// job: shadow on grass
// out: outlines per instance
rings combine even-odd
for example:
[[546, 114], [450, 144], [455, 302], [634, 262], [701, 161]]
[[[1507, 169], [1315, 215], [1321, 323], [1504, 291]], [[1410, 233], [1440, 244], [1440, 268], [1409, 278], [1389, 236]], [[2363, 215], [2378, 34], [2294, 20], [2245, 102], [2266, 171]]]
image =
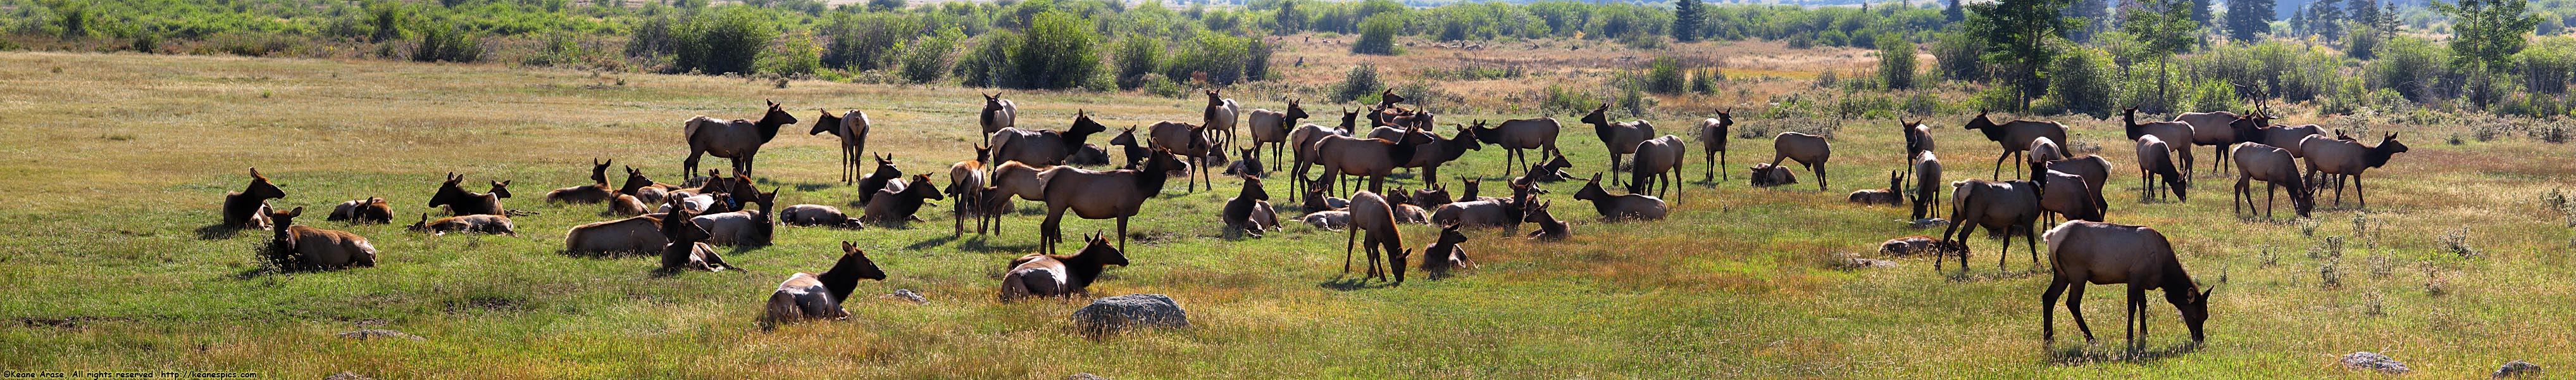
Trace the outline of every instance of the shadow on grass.
[[959, 240], [959, 236], [952, 235], [923, 240], [906, 246], [906, 250], [923, 250], [928, 248], [946, 244], [953, 241]]
[[1035, 242], [1038, 238], [1033, 234], [1028, 234], [1029, 236], [1023, 239], [1030, 244], [1012, 245], [1001, 245], [993, 244], [997, 238], [989, 235], [971, 239], [966, 239], [955, 248], [960, 250], [983, 253], [1006, 252], [1034, 252], [1043, 247]]
[[2185, 342], [2159, 347], [2152, 347], [2141, 350], [2131, 350], [2126, 347], [2125, 340], [2108, 342], [2118, 348], [2107, 347], [2091, 344], [2060, 349], [2050, 348], [2047, 353], [2050, 364], [2073, 366], [2114, 363], [2150, 363], [2195, 352], [2201, 349], [2202, 344], [2198, 342]]
[[1356, 276], [1349, 274], [1344, 274], [1328, 280], [1318, 283], [1318, 287], [1330, 290], [1341, 291], [1348, 291], [1368, 289], [1389, 288], [1400, 286], [1400, 283], [1388, 281], [1371, 282], [1366, 276]]
[[799, 183], [792, 186], [799, 192], [813, 192], [832, 188], [840, 185], [837, 184], [828, 183]]
[[218, 240], [227, 239], [239, 236], [250, 229], [242, 228], [235, 228], [218, 223], [197, 228], [195, 231], [199, 240]]
[[2048, 268], [2028, 268], [2018, 271], [2004, 271], [1977, 273], [1944, 272], [1943, 275], [1947, 281], [1955, 283], [1970, 282], [2000, 281], [2052, 274], [2052, 270]]

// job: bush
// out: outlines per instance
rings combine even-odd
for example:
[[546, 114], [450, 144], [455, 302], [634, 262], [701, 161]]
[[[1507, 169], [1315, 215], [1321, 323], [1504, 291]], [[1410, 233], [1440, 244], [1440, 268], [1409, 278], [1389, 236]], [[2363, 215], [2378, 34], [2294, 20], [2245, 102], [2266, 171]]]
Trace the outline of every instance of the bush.
[[938, 80], [949, 70], [958, 42], [966, 38], [959, 27], [950, 26], [936, 33], [915, 38], [908, 44], [902, 59], [901, 71], [906, 80], [915, 83], [929, 83]]
[[952, 74], [960, 77], [966, 86], [989, 87], [1004, 87], [1017, 86], [1015, 68], [1010, 61], [1010, 53], [1020, 48], [1022, 38], [1019, 34], [1007, 31], [1001, 31], [987, 34], [979, 38], [976, 45], [952, 68]]
[[1363, 62], [1354, 67], [1347, 73], [1344, 81], [1336, 86], [1336, 90], [1333, 95], [1333, 100], [1337, 102], [1350, 102], [1357, 101], [1367, 98], [1372, 100], [1386, 86], [1378, 77], [1377, 69], [1370, 63]]
[[1135, 89], [1144, 84], [1144, 77], [1149, 74], [1155, 74], [1160, 66], [1158, 61], [1165, 51], [1160, 40], [1140, 34], [1129, 36], [1123, 39], [1113, 53], [1115, 78], [1120, 89]]
[[1944, 79], [1966, 81], [1985, 81], [1989, 75], [1979, 60], [1987, 48], [1983, 40], [1964, 32], [1940, 33], [1940, 38], [1934, 45], [1932, 52], [1935, 56], [1938, 71], [1944, 74]]
[[761, 53], [767, 50], [769, 43], [778, 35], [777, 31], [767, 26], [755, 10], [738, 7], [726, 7], [721, 10], [702, 14], [674, 32], [678, 39], [673, 70], [684, 72], [699, 72], [707, 74], [752, 73]]
[[411, 59], [415, 61], [426, 62], [444, 61], [449, 62], [476, 62], [484, 53], [479, 37], [469, 32], [460, 31], [444, 23], [434, 23], [421, 31], [421, 38], [413, 51]]
[[1359, 54], [1395, 55], [1402, 53], [1394, 45], [1393, 39], [1402, 26], [1401, 14], [1389, 14], [1370, 17], [1361, 23], [1360, 28], [1361, 36], [1358, 42], [1352, 45], [1352, 52]]
[[1689, 91], [1695, 93], [1706, 95], [1707, 94], [1713, 94], [1717, 88], [1717, 82], [1725, 79], [1722, 73], [1716, 69], [1710, 68], [1708, 69], [1696, 70], [1691, 77]]
[[2050, 105], [2064, 112], [2090, 115], [2099, 118], [2107, 117], [2114, 109], [2112, 62], [2106, 53], [2096, 49], [2071, 47], [2052, 63], [2048, 75]]
[[758, 71], [762, 73], [782, 76], [795, 77], [807, 76], [821, 70], [818, 47], [813, 43], [813, 38], [805, 32], [788, 33], [781, 42], [773, 44], [769, 50], [759, 57]]
[[922, 25], [913, 18], [900, 15], [835, 13], [830, 25], [821, 28], [829, 42], [821, 58], [822, 65], [853, 71], [874, 70], [888, 66], [895, 61], [897, 50], [902, 43], [921, 34]]
[[1259, 60], [1266, 60], [1266, 56], [1257, 59], [1253, 56], [1256, 51], [1266, 51], [1256, 39], [1230, 36], [1215, 32], [1201, 31], [1196, 37], [1176, 46], [1167, 56], [1172, 58], [1162, 63], [1161, 71], [1169, 78], [1188, 78], [1195, 81], [1203, 78], [1208, 82], [1204, 85], [1224, 86], [1247, 80], [1255, 70], [1266, 70], [1266, 65], [1256, 68], [1252, 64]]
[[1082, 87], [1102, 73], [1096, 37], [1091, 27], [1092, 23], [1074, 15], [1060, 11], [1048, 10], [1037, 15], [1026, 32], [1025, 39], [1010, 55], [1018, 83], [1013, 88], [1063, 89]]
[[1686, 89], [1687, 85], [1684, 74], [1680, 68], [1678, 59], [1671, 57], [1658, 57], [1653, 60], [1645, 79], [1645, 90], [1653, 93], [1668, 95], [1681, 93]]
[[2214, 80], [2194, 81], [2190, 86], [2191, 105], [2189, 109], [2206, 110], [2219, 110], [2236, 109], [2242, 104], [2237, 96], [2234, 86], [2226, 82]]
[[2449, 53], [2443, 48], [2429, 41], [2413, 37], [2399, 36], [2378, 47], [2375, 54], [2381, 57], [2372, 62], [2367, 71], [2369, 85], [2375, 89], [2392, 89], [2409, 100], [2420, 102], [2433, 100], [2435, 82], [2446, 72]]
[[1914, 76], [1917, 65], [1914, 45], [1898, 34], [1890, 33], [1878, 36], [1874, 44], [1880, 49], [1880, 60], [1879, 73], [1880, 79], [1887, 89], [1909, 89], [1914, 87]]

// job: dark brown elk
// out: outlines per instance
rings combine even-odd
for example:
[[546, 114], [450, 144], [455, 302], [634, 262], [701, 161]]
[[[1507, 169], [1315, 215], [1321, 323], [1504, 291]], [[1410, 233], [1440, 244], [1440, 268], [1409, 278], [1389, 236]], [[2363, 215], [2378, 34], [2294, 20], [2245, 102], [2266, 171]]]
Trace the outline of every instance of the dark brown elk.
[[[1240, 232], [1253, 237], [1261, 237], [1265, 225], [1257, 216], [1259, 210], [1270, 207], [1268, 202], [1270, 198], [1262, 186], [1263, 181], [1257, 177], [1245, 177], [1243, 187], [1237, 196], [1229, 199], [1224, 205], [1220, 215], [1228, 234]], [[1269, 226], [1275, 226], [1275, 221], [1268, 223]]]
[[988, 136], [1001, 129], [1015, 127], [1016, 106], [1011, 100], [999, 98], [999, 93], [987, 95], [982, 95], [985, 99], [985, 103], [979, 114], [979, 124], [982, 128], [982, 134]]
[[858, 182], [857, 189], [860, 196], [856, 203], [857, 205], [864, 206], [871, 202], [874, 194], [886, 187], [890, 181], [900, 180], [905, 174], [898, 166], [892, 154], [887, 154], [873, 157], [877, 165], [872, 174]]
[[326, 217], [326, 221], [343, 221], [355, 224], [383, 224], [390, 223], [392, 211], [387, 201], [379, 197], [344, 202], [336, 206], [333, 212]]
[[1935, 153], [1926, 151], [1918, 154], [1913, 161], [1912, 172], [1915, 182], [1913, 209], [1910, 219], [1938, 218], [1940, 209], [1937, 207], [1942, 203], [1941, 188], [1947, 183], [1943, 179], [1943, 166]]
[[785, 207], [778, 218], [784, 224], [791, 226], [819, 226], [855, 229], [864, 228], [864, 223], [857, 219], [850, 217], [835, 207], [831, 206], [807, 204], [799, 204]]
[[479, 214], [508, 215], [514, 211], [506, 211], [500, 200], [511, 196], [506, 187], [511, 181], [490, 182], [491, 188], [487, 193], [474, 193], [461, 189], [461, 181], [465, 178], [451, 172], [426, 205], [431, 208], [446, 206], [452, 215], [475, 215]]
[[661, 204], [669, 191], [679, 189], [676, 186], [654, 182], [648, 178], [639, 170], [630, 167], [625, 168], [628, 174], [627, 178], [618, 192], [623, 195], [631, 196], [643, 204]]
[[867, 115], [860, 110], [851, 109], [836, 117], [827, 110], [819, 110], [821, 114], [809, 132], [809, 136], [831, 133], [840, 139], [840, 160], [841, 180], [846, 184], [853, 184], [861, 175], [860, 156], [864, 149], [871, 124]]
[[747, 174], [753, 172], [752, 167], [761, 146], [773, 139], [781, 126], [798, 123], [797, 119], [773, 102], [769, 102], [765, 115], [758, 121], [740, 120], [719, 120], [703, 116], [696, 116], [684, 122], [683, 136], [692, 151], [684, 163], [684, 173], [694, 173], [702, 156], [710, 154], [731, 160], [733, 172]]
[[1900, 120], [1900, 131], [1904, 139], [1904, 145], [1908, 166], [1915, 164], [1914, 159], [1921, 157], [1924, 153], [1936, 151], [1937, 141], [1931, 136], [1931, 127], [1923, 125], [1921, 121], [1907, 122]]
[[[991, 153], [991, 147], [976, 146], [976, 159], [955, 163], [949, 170], [950, 186], [945, 189], [945, 194], [954, 197], [952, 204], [952, 215], [953, 235], [962, 235], [964, 231], [964, 222], [971, 218], [980, 219], [982, 213], [988, 209], [981, 205], [985, 199], [983, 192], [990, 185], [989, 168], [986, 163]], [[979, 225], [979, 234], [984, 233], [987, 226]]]
[[[1953, 183], [1951, 222], [1942, 234], [1941, 239], [1957, 245], [1963, 274], [1967, 269], [1967, 253], [1965, 240], [1981, 226], [1992, 235], [2002, 236], [2003, 242], [1999, 247], [1998, 268], [2002, 270], [2008, 258], [2010, 240], [2013, 235], [2023, 236], [2033, 262], [2037, 264], [2035, 227], [2043, 211], [2039, 204], [2039, 190], [2033, 182], [2020, 180], [1999, 182], [1973, 179]], [[1936, 272], [1943, 265], [1942, 260], [1936, 257]]]
[[2102, 221], [2101, 210], [2094, 207], [2093, 193], [2086, 185], [2082, 177], [2055, 170], [2048, 170], [2035, 177], [2042, 190], [2040, 201], [2041, 209], [2045, 211], [2043, 224], [2053, 224], [2058, 216], [2062, 216], [2067, 220]]
[[256, 167], [250, 169], [251, 182], [244, 191], [226, 193], [222, 210], [223, 226], [228, 228], [243, 229], [268, 229], [273, 222], [269, 220], [266, 200], [284, 198], [286, 194], [257, 171]]
[[[1366, 246], [1368, 269], [1363, 279], [1385, 279], [1388, 271], [1393, 273], [1393, 283], [1402, 283], [1406, 258], [1411, 251], [1404, 247], [1391, 206], [1384, 198], [1370, 191], [1359, 191], [1353, 195], [1350, 211], [1350, 226], [1347, 230], [1345, 266], [1344, 273], [1351, 273], [1352, 244], [1359, 243]], [[1380, 266], [1380, 255], [1383, 250], [1392, 265], [1385, 267]], [[1368, 233], [1363, 243], [1360, 233], [1364, 230]]]
[[497, 235], [515, 235], [515, 226], [511, 220], [502, 215], [471, 215], [446, 217], [433, 221], [428, 218], [429, 214], [423, 213], [419, 222], [407, 227], [408, 231], [429, 233], [435, 236], [441, 236], [447, 233], [476, 232]]
[[661, 247], [660, 256], [660, 272], [673, 272], [685, 270], [722, 271], [729, 267], [711, 245], [703, 242], [710, 238], [710, 234], [692, 221], [693, 216], [688, 210], [675, 207], [673, 211], [660, 221], [660, 231], [663, 237], [668, 243]]
[[[2367, 203], [2362, 191], [2360, 176], [2365, 170], [2385, 166], [2396, 153], [2408, 152], [2408, 147], [2397, 139], [2397, 133], [2389, 133], [2383, 137], [2383, 141], [2376, 146], [2364, 146], [2357, 142], [2317, 138], [2307, 139], [2302, 143], [2309, 174], [2319, 173], [2351, 178], [2358, 204], [2366, 208]], [[2341, 185], [2335, 188], [2336, 204], [2340, 206]]]
[[[1292, 128], [1298, 125], [1298, 120], [1310, 117], [1297, 101], [1292, 99], [1284, 112], [1261, 109], [1255, 109], [1250, 112], [1247, 120], [1251, 135], [1254, 140], [1250, 151], [1256, 153], [1262, 145], [1268, 144], [1272, 151], [1271, 160], [1275, 162], [1283, 158], [1281, 151], [1289, 140]], [[1248, 159], [1253, 155], [1248, 153], [1244, 156]]]
[[613, 160], [604, 162], [594, 159], [592, 173], [593, 184], [556, 189], [547, 193], [543, 198], [550, 203], [565, 203], [594, 204], [610, 201], [617, 193], [610, 190], [606, 177], [606, 171]]
[[1336, 186], [1342, 175], [1362, 176], [1369, 179], [1369, 191], [1384, 191], [1383, 184], [1385, 178], [1404, 163], [1411, 162], [1422, 144], [1428, 142], [1427, 134], [1406, 132], [1404, 141], [1391, 141], [1379, 139], [1362, 139], [1343, 136], [1327, 136], [1317, 144], [1314, 160], [1323, 167], [1328, 186]]
[[1027, 130], [1014, 127], [1000, 130], [989, 135], [988, 148], [992, 149], [991, 162], [995, 163], [1013, 161], [1039, 166], [1063, 165], [1074, 154], [1080, 152], [1089, 136], [1106, 131], [1106, 127], [1089, 118], [1086, 111], [1079, 111], [1072, 125], [1063, 131], [1045, 130]]
[[1772, 187], [1793, 184], [1797, 183], [1795, 173], [1788, 168], [1767, 163], [1756, 163], [1750, 168], [1748, 181], [1750, 186], [1759, 187]]
[[[1442, 138], [1425, 132], [1422, 137], [1431, 141], [1418, 145], [1412, 159], [1401, 166], [1408, 168], [1421, 168], [1423, 172], [1423, 180], [1425, 184], [1436, 184], [1440, 181], [1437, 174], [1439, 166], [1460, 159], [1467, 151], [1480, 150], [1482, 145], [1476, 137], [1471, 129], [1460, 127], [1450, 137]], [[1387, 141], [1397, 141], [1403, 137], [1399, 137]]]
[[2053, 342], [2055, 304], [2062, 293], [2067, 296], [2065, 305], [2088, 341], [2095, 340], [2081, 313], [2081, 301], [2086, 284], [2126, 284], [2127, 344], [2133, 350], [2140, 348], [2140, 339], [2147, 333], [2146, 318], [2149, 314], [2146, 291], [2163, 289], [2166, 300], [2179, 312], [2195, 343], [2204, 341], [2203, 325], [2208, 318], [2208, 306], [2211, 290], [2202, 290], [2180, 264], [2169, 240], [2159, 232], [2148, 227], [2077, 221], [2071, 221], [2048, 230], [2046, 239], [2051, 247], [2053, 275], [2052, 282], [2043, 296], [2043, 340]]
[[1038, 174], [1049, 215], [1043, 220], [1041, 245], [1050, 253], [1054, 252], [1056, 243], [1061, 241], [1061, 221], [1068, 208], [1083, 219], [1116, 219], [1119, 248], [1122, 252], [1127, 235], [1127, 220], [1140, 212], [1144, 201], [1160, 194], [1168, 178], [1170, 170], [1183, 163], [1158, 149], [1141, 170], [1096, 171], [1062, 166], [1049, 169]]
[[1769, 163], [1775, 167], [1784, 160], [1793, 160], [1815, 173], [1819, 186], [1819, 191], [1826, 191], [1828, 177], [1825, 170], [1826, 163], [1830, 160], [1832, 152], [1831, 146], [1824, 137], [1798, 132], [1781, 132], [1774, 137], [1775, 158]]
[[1258, 149], [1254, 148], [1241, 148], [1237, 151], [1243, 159], [1235, 161], [1227, 167], [1223, 175], [1227, 175], [1243, 177], [1256, 177], [1266, 175], [1268, 169], [1256, 156]]
[[1480, 142], [1497, 146], [1507, 151], [1504, 176], [1510, 175], [1512, 169], [1523, 168], [1530, 164], [1525, 151], [1532, 149], [1538, 149], [1542, 159], [1561, 153], [1556, 146], [1556, 139], [1561, 128], [1557, 120], [1550, 117], [1542, 117], [1531, 119], [1508, 119], [1488, 129], [1483, 120], [1476, 120], [1471, 128]]
[[1429, 209], [1434, 209], [1453, 202], [1454, 198], [1444, 185], [1431, 185], [1425, 189], [1413, 190], [1408, 197], [1410, 204]]
[[270, 211], [268, 217], [273, 223], [274, 236], [267, 252], [273, 260], [282, 263], [289, 263], [296, 268], [343, 268], [351, 266], [374, 267], [378, 251], [364, 237], [348, 232], [293, 225], [293, 219], [302, 215], [303, 206], [284, 212]]
[[1467, 237], [1459, 231], [1459, 226], [1444, 227], [1436, 241], [1419, 252], [1424, 255], [1419, 268], [1428, 274], [1430, 279], [1436, 280], [1447, 276], [1449, 271], [1471, 269], [1477, 266], [1460, 244], [1468, 241]]
[[2265, 218], [2272, 218], [2273, 198], [2279, 188], [2288, 187], [2297, 217], [2308, 217], [2313, 208], [2313, 194], [2299, 170], [2297, 159], [2291, 157], [2286, 150], [2257, 143], [2244, 143], [2237, 146], [2232, 152], [2239, 174], [2232, 200], [2232, 210], [2251, 210], [2250, 181], [2259, 180], [2267, 182], [2267, 194], [2264, 209]]
[[[1982, 112], [1965, 124], [1964, 129], [1980, 131], [1991, 141], [1998, 143], [2004, 151], [1996, 160], [1994, 177], [2000, 178], [2001, 168], [2000, 164], [2009, 158], [2020, 158], [2033, 141], [2043, 137], [2055, 141], [2066, 141], [2067, 128], [2060, 123], [2041, 121], [2013, 120], [2002, 124], [1996, 123]], [[2020, 161], [2016, 161], [2016, 172], [2022, 171]]]
[[1109, 153], [1098, 145], [1085, 143], [1077, 152], [1065, 158], [1065, 164], [1086, 167], [1095, 167], [1106, 166], [1112, 163]]
[[1560, 241], [1570, 237], [1570, 222], [1556, 219], [1548, 210], [1552, 203], [1547, 202], [1534, 202], [1534, 204], [1527, 205], [1523, 221], [1529, 223], [1537, 224], [1539, 228], [1531, 232], [1528, 237], [1545, 241]]
[[566, 251], [570, 253], [645, 252], [658, 252], [670, 242], [661, 232], [661, 224], [666, 215], [656, 213], [580, 225], [568, 230], [566, 238]]
[[691, 218], [691, 222], [703, 229], [709, 234], [708, 242], [715, 245], [726, 246], [759, 247], [771, 245], [775, 235], [775, 228], [773, 208], [776, 192], [759, 193], [751, 202], [757, 202], [762, 205], [757, 209], [705, 214]]
[[1591, 201], [1597, 211], [1606, 220], [1612, 221], [1631, 220], [1662, 220], [1669, 211], [1664, 201], [1658, 198], [1641, 194], [1610, 195], [1600, 184], [1601, 174], [1595, 174], [1583, 188], [1573, 195], [1575, 199]]
[[1525, 171], [1525, 176], [1513, 177], [1513, 182], [1539, 182], [1550, 183], [1573, 179], [1573, 175], [1563, 170], [1571, 167], [1571, 163], [1561, 153], [1551, 156], [1546, 162], [1536, 165]]
[[[1606, 102], [1597, 107], [1581, 119], [1581, 122], [1592, 125], [1597, 137], [1604, 143], [1610, 154], [1611, 160], [1608, 172], [1616, 172], [1621, 165], [1624, 156], [1635, 153], [1638, 144], [1656, 135], [1653, 125], [1643, 120], [1615, 123], [1609, 122], [1606, 116]], [[1614, 178], [1614, 186], [1618, 179]]]
[[892, 181], [872, 195], [871, 200], [865, 207], [861, 220], [870, 223], [901, 225], [908, 222], [923, 221], [915, 214], [931, 200], [943, 200], [943, 194], [930, 180], [927, 174], [913, 175], [909, 181]]
[[1890, 171], [1890, 183], [1888, 189], [1868, 189], [1853, 191], [1848, 196], [1847, 202], [1865, 205], [1900, 205], [1904, 204], [1902, 172]]
[[1208, 89], [1203, 92], [1207, 98], [1207, 104], [1203, 111], [1203, 119], [1200, 125], [1205, 127], [1202, 133], [1207, 133], [1209, 138], [1213, 139], [1217, 134], [1224, 137], [1215, 142], [1216, 146], [1212, 148], [1218, 151], [1230, 146], [1237, 139], [1235, 128], [1241, 118], [1239, 105], [1232, 99], [1222, 97], [1219, 90]]
[[1068, 297], [1080, 294], [1088, 294], [1087, 287], [1098, 279], [1109, 264], [1124, 267], [1130, 264], [1122, 249], [1111, 246], [1107, 239], [1094, 234], [1086, 236], [1084, 247], [1071, 255], [1058, 255], [1033, 253], [1012, 260], [1002, 282], [999, 299], [1006, 302], [1029, 297]]
[[[2251, 132], [2256, 127], [2267, 125], [2269, 118], [2257, 114], [2241, 115], [2225, 111], [2216, 112], [2190, 112], [2177, 115], [2173, 121], [2188, 123], [2193, 129], [2194, 134], [2191, 142], [2195, 145], [2213, 146], [2214, 160], [2212, 167], [2214, 171], [2223, 172], [2226, 165], [2231, 164], [2230, 156], [2233, 144], [2247, 142], [2253, 137], [2239, 132]], [[2191, 168], [2186, 168], [2186, 175], [2194, 175]], [[2239, 125], [2240, 122], [2251, 124]]]
[[764, 330], [774, 329], [777, 325], [807, 320], [843, 320], [851, 315], [841, 306], [854, 291], [859, 279], [884, 281], [888, 276], [852, 242], [843, 240], [842, 249], [844, 253], [831, 268], [819, 274], [796, 273], [778, 285], [763, 307], [764, 313], [759, 323]]
[[1303, 192], [1304, 196], [1300, 204], [1303, 210], [1310, 212], [1334, 210], [1339, 210], [1349, 207], [1347, 198], [1334, 197], [1327, 195], [1328, 191], [1324, 186], [1316, 185], [1309, 185]]
[[1207, 168], [1210, 154], [1214, 151], [1216, 142], [1209, 139], [1207, 127], [1185, 123], [1166, 121], [1160, 121], [1148, 127], [1148, 147], [1189, 158], [1190, 172], [1185, 173], [1188, 182], [1184, 191], [1195, 191], [1200, 177], [1208, 178], [1212, 189], [1213, 178]]
[[2190, 123], [2175, 121], [2151, 121], [2147, 123], [2138, 123], [2135, 118], [2136, 108], [2131, 107], [2123, 109], [2123, 123], [2126, 136], [2133, 140], [2141, 140], [2145, 137], [2152, 136], [2163, 142], [2167, 148], [2180, 157], [2179, 168], [2189, 168], [2195, 161], [2191, 149], [2197, 134], [2194, 128]]
[[[2108, 204], [2102, 193], [2114, 168], [2109, 161], [2098, 156], [2085, 156], [2051, 162], [2042, 165], [2042, 169], [2064, 172], [2081, 178], [2089, 193], [2088, 197], [2092, 201], [2095, 215], [2107, 215]], [[2041, 183], [2045, 192], [2047, 183]], [[2086, 219], [2094, 221], [2104, 221], [2099, 219]]]
[[[1721, 179], [1720, 168], [1727, 165], [1726, 160], [1727, 146], [1733, 121], [1729, 112], [1719, 109], [1717, 118], [1704, 118], [1700, 124], [1698, 138], [1701, 143], [1704, 155], [1703, 160], [1707, 168], [1704, 174], [1704, 181], [1714, 184]], [[1726, 176], [1725, 180], [1731, 180], [1731, 176]]]
[[1642, 142], [1637, 147], [1635, 160], [1631, 164], [1631, 178], [1627, 190], [1631, 193], [1644, 193], [1651, 189], [1657, 196], [1668, 195], [1667, 191], [1681, 186], [1680, 181], [1686, 150], [1680, 137], [1672, 135], [1665, 135], [1659, 138]]
[[[1289, 162], [1291, 175], [1296, 178], [1309, 178], [1306, 174], [1310, 166], [1319, 165], [1315, 149], [1326, 136], [1350, 136], [1355, 127], [1355, 123], [1358, 116], [1357, 112], [1345, 108], [1338, 128], [1307, 124], [1301, 125], [1290, 133], [1289, 140], [1293, 160]], [[1291, 191], [1303, 191], [1303, 187], [1310, 183], [1301, 180], [1292, 182]]]
[[2181, 174], [2172, 154], [2179, 151], [2168, 148], [2163, 139], [2153, 135], [2143, 135], [2138, 138], [2136, 152], [2141, 173], [2141, 181], [2148, 198], [2152, 199], [2161, 195], [2156, 189], [2156, 179], [2160, 178], [2165, 187], [2176, 199], [2187, 201], [2186, 191], [2189, 187], [2188, 178]]

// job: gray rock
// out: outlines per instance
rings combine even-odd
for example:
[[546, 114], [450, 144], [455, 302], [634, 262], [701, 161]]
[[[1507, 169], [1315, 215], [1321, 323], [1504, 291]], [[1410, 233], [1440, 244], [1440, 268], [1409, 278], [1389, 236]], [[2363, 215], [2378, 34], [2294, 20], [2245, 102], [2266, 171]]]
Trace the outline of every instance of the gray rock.
[[1068, 380], [1108, 380], [1110, 379], [1089, 373], [1078, 373], [1068, 377]]
[[2527, 376], [2537, 376], [2541, 371], [2543, 367], [2520, 360], [2516, 360], [2505, 364], [2491, 375], [2492, 378], [2505, 378]]
[[898, 300], [910, 302], [917, 304], [926, 304], [928, 301], [925, 296], [908, 289], [899, 289], [891, 294], [881, 295], [880, 298], [894, 300]]
[[354, 372], [345, 371], [340, 373], [328, 376], [323, 380], [373, 380], [373, 378], [353, 373]]
[[2388, 356], [2371, 352], [2357, 352], [2343, 357], [2340, 361], [2343, 365], [2350, 368], [2376, 371], [2387, 374], [2402, 374], [2410, 372], [2410, 368]]
[[363, 340], [397, 338], [416, 340], [424, 340], [424, 338], [414, 335], [392, 330], [378, 329], [361, 329], [337, 334], [339, 338]]
[[1087, 334], [1097, 336], [1113, 334], [1132, 328], [1178, 328], [1190, 326], [1185, 310], [1169, 297], [1157, 294], [1131, 294], [1095, 299], [1091, 304], [1073, 313], [1071, 318], [1075, 325]]
[[1880, 268], [1888, 268], [1897, 267], [1897, 263], [1892, 261], [1864, 258], [1856, 253], [1838, 253], [1832, 261], [1834, 267], [1838, 269], [1850, 270]]

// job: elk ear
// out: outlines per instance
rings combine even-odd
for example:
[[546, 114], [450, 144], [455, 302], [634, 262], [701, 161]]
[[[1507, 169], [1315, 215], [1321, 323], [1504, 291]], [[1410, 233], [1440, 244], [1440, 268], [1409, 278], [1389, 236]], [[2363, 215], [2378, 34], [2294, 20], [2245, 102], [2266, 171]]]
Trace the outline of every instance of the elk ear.
[[842, 246], [845, 253], [855, 253], [859, 251], [858, 247], [855, 243], [850, 241], [844, 240]]
[[303, 214], [304, 208], [303, 206], [299, 206], [291, 210], [285, 214], [289, 217], [297, 217]]
[[256, 179], [266, 179], [255, 167], [251, 167], [249, 171], [250, 171], [250, 175]]

